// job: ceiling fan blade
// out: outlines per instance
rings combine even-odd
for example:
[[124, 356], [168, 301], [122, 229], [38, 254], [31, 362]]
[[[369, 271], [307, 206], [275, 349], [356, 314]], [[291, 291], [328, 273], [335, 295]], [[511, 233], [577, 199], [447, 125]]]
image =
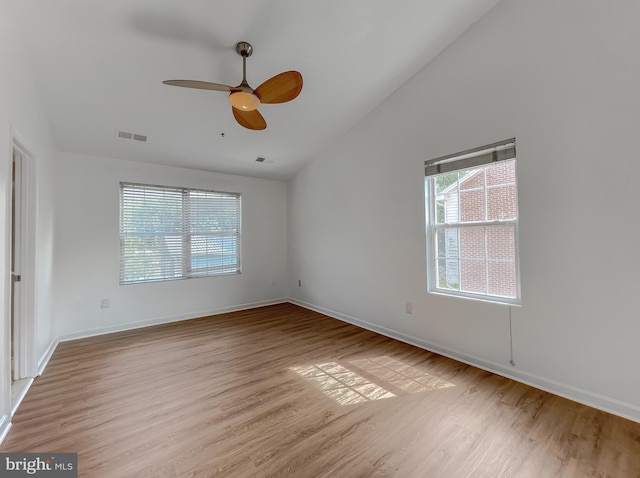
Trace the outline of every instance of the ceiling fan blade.
[[279, 74], [267, 80], [254, 90], [254, 94], [260, 99], [261, 103], [271, 104], [288, 102], [296, 98], [302, 90], [303, 82], [302, 75], [296, 71], [288, 71]]
[[232, 111], [235, 118], [238, 123], [242, 126], [248, 129], [257, 130], [264, 130], [266, 127], [266, 122], [261, 114], [258, 110], [246, 111], [239, 110], [233, 107], [232, 106]]
[[239, 91], [237, 87], [233, 87], [228, 85], [221, 84], [203, 81], [191, 80], [166, 80], [162, 82], [167, 85], [210, 90], [219, 91], [227, 91], [225, 92]]

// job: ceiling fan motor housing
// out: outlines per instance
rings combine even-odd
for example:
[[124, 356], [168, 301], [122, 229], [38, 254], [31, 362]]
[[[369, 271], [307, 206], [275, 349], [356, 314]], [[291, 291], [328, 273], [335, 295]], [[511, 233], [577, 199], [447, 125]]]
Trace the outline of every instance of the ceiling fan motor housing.
[[253, 52], [253, 48], [251, 44], [247, 42], [243, 41], [236, 43], [236, 52], [241, 56], [245, 58], [251, 56]]

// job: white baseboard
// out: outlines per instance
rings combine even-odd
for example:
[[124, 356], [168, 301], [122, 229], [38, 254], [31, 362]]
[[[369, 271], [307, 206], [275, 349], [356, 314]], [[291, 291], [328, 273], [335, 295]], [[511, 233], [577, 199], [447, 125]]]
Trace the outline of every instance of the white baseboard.
[[57, 342], [62, 342], [123, 331], [176, 322], [226, 313], [244, 310], [282, 303], [289, 300], [285, 298], [271, 300], [249, 303], [213, 309], [193, 312], [186, 314], [182, 314], [160, 317], [110, 326], [88, 329], [60, 336]]
[[634, 421], [640, 423], [640, 407], [605, 396], [554, 381], [550, 379], [513, 368], [509, 368], [497, 363], [474, 356], [465, 354], [416, 337], [410, 336], [364, 320], [294, 298], [290, 298], [289, 302], [351, 324], [450, 358], [525, 384], [582, 404]]
[[11, 416], [13, 417], [19, 406], [26, 395], [28, 391], [34, 380], [33, 378], [24, 378], [15, 381], [11, 386]]
[[251, 309], [271, 305], [288, 302], [287, 298], [274, 299], [231, 306], [194, 312], [187, 314], [182, 314], [167, 316], [120, 324], [111, 326], [89, 329], [59, 336], [53, 340], [41, 358], [38, 363], [38, 375], [42, 374], [58, 344], [62, 342], [112, 333], [119, 332], [163, 324], [176, 322], [209, 316], [219, 315], [225, 313]]
[[0, 444], [1, 444], [7, 435], [12, 425], [11, 420], [9, 415], [5, 415], [0, 418]]
[[60, 340], [56, 339], [52, 340], [44, 353], [38, 362], [36, 372], [38, 376], [42, 374], [51, 357], [57, 346]]

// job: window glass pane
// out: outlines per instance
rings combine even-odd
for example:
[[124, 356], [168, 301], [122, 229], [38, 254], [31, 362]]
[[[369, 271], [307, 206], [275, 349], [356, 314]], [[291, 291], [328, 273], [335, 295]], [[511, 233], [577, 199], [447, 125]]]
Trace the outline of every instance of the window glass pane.
[[487, 210], [488, 220], [511, 220], [516, 219], [517, 210], [516, 187], [514, 183], [510, 185], [494, 187], [487, 189]]
[[486, 263], [481, 260], [460, 260], [460, 274], [461, 280], [460, 285], [460, 289], [467, 292], [485, 294], [487, 290]]
[[490, 186], [515, 183], [516, 179], [515, 172], [515, 163], [514, 159], [509, 161], [501, 161], [491, 165], [486, 168], [486, 180], [487, 186]]
[[238, 228], [238, 222], [239, 214], [237, 197], [222, 193], [214, 193], [203, 191], [190, 191], [191, 232], [197, 232], [224, 231], [236, 231]]
[[436, 232], [436, 251], [437, 257], [441, 258], [446, 257], [446, 250], [445, 229], [438, 229]]
[[436, 224], [455, 224], [459, 223], [459, 212], [458, 208], [459, 198], [457, 190], [441, 196], [436, 202]]
[[485, 177], [483, 169], [476, 169], [460, 173], [460, 190], [463, 191], [472, 189], [485, 188]]
[[458, 172], [451, 172], [453, 173], [442, 174], [435, 177], [435, 194], [438, 195], [442, 194], [445, 191], [449, 190], [452, 185], [457, 182], [458, 176]]
[[489, 286], [488, 293], [492, 295], [510, 298], [516, 298], [517, 294], [516, 283], [516, 271], [515, 262], [488, 262], [488, 268]]
[[458, 290], [460, 286], [459, 271], [459, 261], [456, 259], [438, 259], [438, 276], [437, 280], [439, 288], [452, 289]]
[[438, 257], [440, 257], [438, 264], [438, 279], [439, 287], [453, 288], [455, 289], [459, 288], [459, 264], [458, 260], [459, 254], [459, 241], [457, 228], [442, 228], [437, 231], [437, 237], [436, 244]]
[[436, 200], [436, 223], [439, 224], [444, 224], [445, 222], [446, 217], [445, 210], [446, 202], [443, 198], [442, 200]]
[[460, 191], [460, 202], [459, 207], [460, 215], [459, 222], [465, 223], [466, 222], [472, 222], [483, 221], [485, 218], [485, 190], [483, 188], [478, 190]]
[[459, 249], [458, 228], [440, 228], [437, 232], [436, 244], [437, 248], [438, 257], [449, 258], [459, 258]]
[[238, 262], [237, 247], [237, 239], [235, 235], [233, 236], [191, 236], [191, 267], [194, 272], [201, 272], [208, 269], [216, 268], [222, 270], [230, 269], [226, 266], [237, 266]]
[[467, 259], [480, 259], [484, 260], [486, 252], [485, 239], [485, 227], [465, 227], [460, 229], [460, 257]]
[[487, 242], [487, 255], [489, 259], [515, 261], [515, 231], [513, 226], [509, 225], [494, 225], [486, 228]]
[[182, 236], [138, 237], [125, 237], [122, 244], [122, 268], [124, 272], [123, 281], [128, 282], [168, 280], [179, 278], [182, 272]]
[[131, 188], [123, 191], [122, 196], [123, 209], [121, 215], [121, 231], [126, 233], [133, 232], [140, 234], [171, 233], [182, 233], [182, 194], [175, 191], [167, 191], [147, 190], [139, 188]]

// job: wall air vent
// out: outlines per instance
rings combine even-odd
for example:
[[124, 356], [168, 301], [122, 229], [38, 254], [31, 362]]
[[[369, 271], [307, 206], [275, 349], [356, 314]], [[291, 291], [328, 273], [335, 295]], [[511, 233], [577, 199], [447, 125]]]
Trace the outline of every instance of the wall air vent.
[[117, 131], [117, 137], [124, 139], [134, 140], [144, 142], [148, 141], [147, 140], [147, 136], [139, 134], [136, 134], [124, 131]]

